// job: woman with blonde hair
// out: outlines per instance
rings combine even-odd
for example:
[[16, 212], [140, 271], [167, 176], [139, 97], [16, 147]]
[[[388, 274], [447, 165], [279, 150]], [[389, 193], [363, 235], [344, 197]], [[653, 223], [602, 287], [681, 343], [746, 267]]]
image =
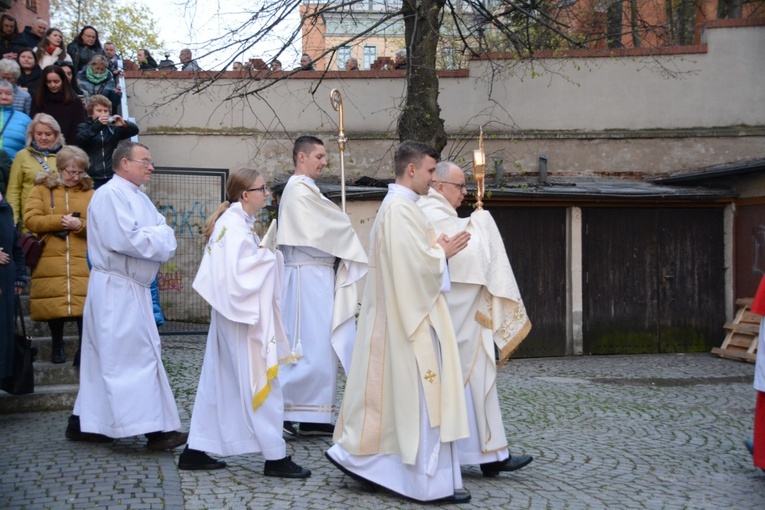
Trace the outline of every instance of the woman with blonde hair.
[[286, 453], [286, 444], [282, 436], [283, 400], [277, 375], [279, 362], [290, 355], [279, 309], [284, 275], [283, 258], [278, 251], [262, 247], [254, 229], [256, 212], [265, 206], [269, 192], [262, 175], [255, 169], [241, 168], [231, 172], [227, 186], [229, 201], [222, 203], [204, 227], [204, 232], [208, 240], [193, 287], [212, 307], [206, 351], [192, 415], [187, 449], [180, 455], [178, 467], [184, 470], [219, 469], [226, 466], [225, 462], [211, 458], [206, 452], [227, 456], [261, 452], [266, 459], [264, 475], [288, 478], [307, 478], [311, 472], [295, 464]]
[[[36, 185], [29, 194], [24, 209], [24, 224], [32, 232], [46, 239], [40, 260], [32, 272], [30, 299], [31, 319], [38, 321], [47, 321], [51, 332], [52, 344], [51, 363], [63, 363], [66, 359], [64, 351], [63, 334], [64, 323], [68, 320], [76, 320], [81, 346], [82, 330], [82, 318], [89, 277], [89, 271], [86, 259], [86, 230], [88, 205], [93, 194], [92, 180], [87, 173], [89, 162], [87, 154], [80, 148], [68, 146], [61, 149], [57, 159], [59, 175], [41, 172], [36, 179]], [[74, 357], [74, 366], [79, 366], [79, 347]]]
[[[18, 152], [12, 164], [7, 190], [7, 200], [13, 208], [13, 218], [14, 224], [18, 224], [22, 218], [26, 199], [34, 186], [38, 174], [42, 172], [57, 177], [56, 155], [61, 149], [64, 143], [59, 124], [50, 114], [38, 113], [32, 120], [27, 129], [26, 138], [26, 147]], [[22, 231], [27, 231], [25, 226]]]

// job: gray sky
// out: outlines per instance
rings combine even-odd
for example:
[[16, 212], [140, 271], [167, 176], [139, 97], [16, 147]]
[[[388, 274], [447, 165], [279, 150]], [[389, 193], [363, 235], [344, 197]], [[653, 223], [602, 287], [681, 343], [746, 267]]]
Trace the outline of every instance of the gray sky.
[[[196, 59], [206, 53], [204, 43], [213, 38], [225, 34], [228, 28], [249, 19], [243, 7], [249, 4], [240, 0], [197, 0], [195, 9], [184, 10], [185, 0], [151, 0], [146, 2], [158, 23], [158, 30], [172, 61], [178, 62], [180, 49], [190, 46]], [[252, 58], [262, 58], [266, 61], [281, 44], [276, 33], [273, 41], [260, 44], [257, 48], [249, 50], [237, 60], [243, 61]], [[232, 49], [221, 54], [200, 59], [200, 63], [204, 69], [219, 69], [223, 67], [223, 62], [233, 56], [236, 51]], [[298, 39], [294, 54], [279, 57], [286, 69], [299, 62], [300, 49]], [[294, 14], [294, 25], [300, 21], [297, 10]], [[161, 59], [163, 55], [158, 55], [157, 61]], [[217, 43], [213, 46], [219, 46], [223, 43]]]

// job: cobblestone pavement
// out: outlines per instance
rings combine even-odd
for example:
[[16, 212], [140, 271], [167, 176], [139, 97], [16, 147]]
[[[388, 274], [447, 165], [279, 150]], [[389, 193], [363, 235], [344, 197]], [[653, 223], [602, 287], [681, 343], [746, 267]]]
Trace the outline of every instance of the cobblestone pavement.
[[[474, 466], [463, 470], [464, 483], [473, 495], [471, 503], [453, 508], [576, 509], [765, 509], [765, 474], [755, 469], [741, 442], [751, 435], [754, 403], [753, 365], [721, 359], [705, 354], [686, 355], [652, 355], [514, 360], [500, 371], [499, 386], [511, 452], [532, 454], [536, 460], [523, 470], [485, 479]], [[261, 508], [314, 509], [420, 508], [387, 492], [370, 493], [331, 466], [322, 456], [331, 443], [327, 438], [289, 440], [288, 449], [294, 460], [314, 471], [310, 479], [294, 481], [262, 477], [263, 459], [257, 455], [226, 458], [229, 468], [211, 472], [179, 472], [176, 467], [178, 452], [148, 452], [143, 438], [121, 439], [110, 445], [74, 443], [63, 438], [68, 412], [0, 415], [0, 508], [257, 509]], [[163, 337], [165, 362], [178, 401], [182, 422], [187, 430], [204, 349], [204, 337]]]

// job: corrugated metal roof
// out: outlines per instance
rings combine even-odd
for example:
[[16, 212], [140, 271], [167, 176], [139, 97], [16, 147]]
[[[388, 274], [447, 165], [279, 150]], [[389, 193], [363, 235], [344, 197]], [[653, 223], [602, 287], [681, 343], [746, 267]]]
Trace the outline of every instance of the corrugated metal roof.
[[671, 184], [690, 183], [729, 177], [738, 175], [765, 171], [765, 159], [757, 159], [748, 161], [712, 166], [696, 171], [673, 175], [656, 179], [652, 182], [663, 184], [661, 183]]
[[[716, 200], [735, 197], [735, 192], [729, 189], [719, 189], [703, 187], [674, 186], [652, 182], [596, 178], [549, 179], [548, 184], [540, 185], [534, 178], [509, 180], [498, 186], [491, 183], [486, 183], [486, 194], [498, 198], [517, 198], [532, 199], [536, 198], [557, 199], [585, 199], [646, 200]], [[387, 192], [387, 182], [365, 178], [362, 182], [374, 184], [370, 186], [346, 185], [346, 199], [368, 199], [383, 198]], [[320, 183], [319, 188], [328, 198], [340, 198], [341, 186], [335, 183]], [[468, 193], [471, 197], [475, 195], [475, 183], [471, 181], [468, 185]], [[284, 187], [285, 181], [273, 185], [274, 190], [278, 195]]]

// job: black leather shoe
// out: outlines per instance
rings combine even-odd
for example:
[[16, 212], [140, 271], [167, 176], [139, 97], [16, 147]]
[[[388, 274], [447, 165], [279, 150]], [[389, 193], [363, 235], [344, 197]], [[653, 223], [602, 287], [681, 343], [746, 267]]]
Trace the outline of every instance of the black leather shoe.
[[283, 424], [283, 432], [289, 436], [292, 437], [297, 437], [298, 435], [298, 431], [292, 421], [284, 421]]
[[225, 468], [227, 464], [223, 461], [217, 460], [211, 457], [204, 452], [197, 450], [191, 449], [187, 446], [180, 456], [178, 463], [178, 468], [182, 470], [213, 470]]
[[65, 435], [68, 440], [75, 441], [102, 443], [112, 442], [114, 440], [107, 436], [101, 434], [82, 432], [80, 428], [80, 424], [79, 417], [75, 415], [71, 415], [69, 419]]
[[306, 478], [311, 475], [311, 471], [301, 467], [292, 461], [291, 460], [291, 456], [287, 456], [282, 459], [273, 461], [269, 460], [265, 461], [264, 475], [267, 476], [287, 478]]
[[186, 432], [170, 431], [172, 432], [162, 432], [152, 433], [146, 445], [148, 449], [156, 451], [170, 450], [186, 444], [188, 437], [188, 433]]
[[66, 360], [63, 346], [57, 346], [52, 348], [51, 361], [54, 364], [60, 364], [65, 363]]
[[462, 489], [460, 490], [456, 490], [453, 495], [433, 501], [433, 503], [437, 503], [460, 504], [467, 503], [471, 501], [471, 495], [468, 490]]
[[299, 432], [300, 436], [333, 436], [335, 425], [328, 423], [300, 423]]
[[511, 472], [520, 469], [524, 467], [533, 461], [533, 456], [527, 455], [511, 456], [509, 458], [503, 461], [499, 461], [481, 464], [480, 467], [484, 477], [492, 477], [496, 476], [501, 472]]
[[373, 482], [354, 473], [338, 463], [335, 459], [330, 456], [328, 452], [325, 452], [325, 457], [337, 468], [346, 475], [363, 485], [366, 490], [370, 492], [376, 492], [379, 486]]

